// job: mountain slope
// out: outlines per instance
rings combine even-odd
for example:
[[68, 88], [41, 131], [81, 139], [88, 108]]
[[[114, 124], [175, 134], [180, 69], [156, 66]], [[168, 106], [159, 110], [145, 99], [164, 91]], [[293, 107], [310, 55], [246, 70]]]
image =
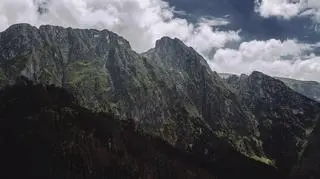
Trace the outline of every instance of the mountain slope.
[[36, 82], [54, 84], [70, 90], [74, 93], [82, 106], [99, 111], [111, 111], [121, 118], [131, 118], [137, 123], [138, 127], [149, 133], [161, 137], [173, 145], [189, 151], [202, 151], [207, 150], [198, 143], [205, 141], [213, 151], [218, 147], [217, 142], [222, 139], [230, 144], [243, 153], [249, 156], [264, 157], [260, 142], [257, 138], [256, 123], [254, 119], [243, 110], [236, 96], [226, 87], [217, 74], [213, 73], [204, 59], [192, 49], [186, 46], [180, 41], [176, 39], [164, 38], [158, 41], [156, 47], [145, 54], [141, 55], [133, 51], [127, 41], [115, 34], [106, 30], [101, 31], [76, 29], [51, 26], [42, 26], [38, 29], [27, 24], [18, 24], [10, 27], [0, 34], [0, 68], [3, 84], [11, 84], [17, 76], [23, 75]]
[[259, 129], [263, 143], [263, 148], [268, 157], [275, 160], [277, 166], [288, 173], [296, 163], [304, 150], [311, 132], [319, 118], [320, 110], [320, 104], [292, 90], [279, 80], [270, 77], [259, 72], [254, 72], [250, 75], [232, 76], [226, 79], [227, 82], [239, 96], [243, 105], [248, 107], [253, 112], [259, 123]]
[[74, 97], [64, 89], [50, 85], [36, 84], [24, 78], [19, 78], [16, 85], [6, 87], [0, 91], [0, 142], [1, 146], [0, 153], [2, 169], [0, 174], [1, 178], [32, 178], [36, 179], [51, 178], [78, 178], [82, 179], [103, 178], [119, 179], [118, 178], [142, 179], [153, 178], [158, 179], [169, 178], [215, 178], [219, 179], [242, 178], [281, 178], [274, 168], [249, 159], [227, 146], [224, 150], [225, 154], [220, 160], [213, 161], [204, 156], [190, 154], [175, 148], [162, 140], [145, 134], [135, 128], [132, 120], [119, 121], [112, 114], [100, 113], [95, 113], [78, 105]]
[[295, 179], [303, 178], [307, 179], [318, 178], [320, 177], [320, 163], [319, 165], [320, 157], [319, 153], [320, 143], [320, 123], [319, 121], [317, 125], [314, 129], [307, 146], [304, 152], [303, 153], [301, 158], [293, 170], [291, 174], [291, 177]]
[[179, 92], [177, 93], [182, 93], [180, 99], [183, 98], [195, 106], [197, 113], [208, 123], [210, 127], [217, 135], [226, 136], [230, 135], [253, 136], [255, 135], [255, 123], [254, 119], [248, 117], [246, 113], [241, 108], [237, 98], [225, 85], [218, 75], [214, 72], [212, 72], [209, 66], [203, 57], [202, 57], [194, 50], [192, 48], [185, 45], [178, 39], [172, 39], [165, 37], [157, 41], [155, 48], [150, 50], [144, 54], [150, 61], [150, 63], [157, 64], [154, 66], [160, 66], [162, 70], [166, 70], [166, 76], [170, 77], [171, 81], [164, 80], [171, 85]]
[[[320, 102], [320, 85], [318, 82], [314, 81], [305, 81], [292, 79], [288, 78], [278, 77], [272, 77], [279, 80], [280, 80], [284, 83], [289, 87], [295, 91], [309, 98], [317, 101]], [[226, 79], [232, 76], [236, 74], [223, 73], [219, 73], [219, 75], [222, 79]]]
[[[140, 55], [133, 51], [126, 40], [114, 33], [106, 30], [101, 31], [95, 30], [75, 29], [50, 26], [33, 27], [27, 24], [17, 24], [0, 33], [0, 82], [2, 87], [6, 85], [15, 83], [17, 77], [23, 76], [38, 84], [53, 84], [71, 92], [80, 106], [98, 112], [111, 112], [120, 120], [130, 119], [143, 134], [161, 138], [177, 150], [200, 162], [199, 166], [207, 171], [215, 171], [214, 175], [220, 176], [248, 176], [249, 169], [256, 168], [263, 174], [270, 170], [270, 175], [266, 174], [262, 177], [276, 176], [280, 173], [288, 174], [303, 153], [309, 137], [319, 117], [320, 107], [318, 103], [295, 92], [280, 81], [255, 71], [249, 76], [231, 76], [223, 81], [218, 74], [212, 71], [206, 61], [192, 48], [188, 47], [179, 40], [164, 37], [156, 42], [156, 47]], [[229, 168], [233, 170], [230, 174], [226, 174]], [[140, 139], [147, 143], [152, 141]], [[267, 163], [271, 166], [266, 166], [261, 163]], [[278, 168], [276, 172], [272, 165]], [[260, 162], [248, 159], [252, 158]]]

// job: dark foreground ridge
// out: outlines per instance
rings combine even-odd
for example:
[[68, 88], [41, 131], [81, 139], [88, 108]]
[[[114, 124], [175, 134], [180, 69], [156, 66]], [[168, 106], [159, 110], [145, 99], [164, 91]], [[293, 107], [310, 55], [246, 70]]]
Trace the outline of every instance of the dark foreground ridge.
[[147, 135], [136, 129], [133, 121], [129, 120], [120, 121], [111, 114], [103, 113], [94, 113], [87, 109], [79, 106], [73, 96], [64, 89], [53, 86], [39, 84], [35, 85], [30, 81], [20, 78], [15, 85], [6, 87], [0, 91], [0, 153], [2, 170], [0, 178], [58, 178], [76, 178], [80, 179], [89, 178], [168, 178], [264, 178], [280, 178], [275, 168], [260, 163], [249, 159], [237, 152], [226, 146], [224, 157], [214, 162], [204, 156], [185, 152], [177, 149], [163, 140]]

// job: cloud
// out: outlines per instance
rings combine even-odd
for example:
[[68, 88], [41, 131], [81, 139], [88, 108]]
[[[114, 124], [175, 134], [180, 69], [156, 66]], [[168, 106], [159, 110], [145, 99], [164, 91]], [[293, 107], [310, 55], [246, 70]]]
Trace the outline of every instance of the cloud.
[[318, 0], [256, 0], [256, 4], [255, 11], [259, 13], [262, 17], [266, 17], [266, 18], [274, 16], [286, 19], [290, 19], [294, 17], [301, 16], [307, 16], [311, 18], [316, 22], [320, 22], [320, 1]]
[[280, 40], [271, 39], [267, 41], [257, 41], [243, 42], [238, 49], [219, 49], [213, 58], [210, 62], [212, 68], [220, 72], [225, 72], [239, 74], [244, 73], [248, 74], [255, 70], [257, 70], [273, 76], [288, 77], [303, 80], [311, 80], [320, 81], [319, 77], [320, 75], [320, 57], [317, 57], [312, 54], [313, 49], [319, 46], [319, 44], [314, 44], [314, 45], [299, 43], [297, 41], [293, 40], [280, 41]]
[[[1, 0], [0, 7], [0, 31], [15, 23], [22, 22], [27, 22], [37, 26], [44, 24], [50, 24], [70, 27], [108, 29], [117, 33], [123, 36], [130, 41], [134, 49], [140, 52], [145, 51], [154, 46], [155, 41], [163, 36], [175, 37], [179, 38], [188, 44], [196, 47], [201, 51], [207, 51], [213, 48], [221, 47], [229, 41], [240, 39], [238, 32], [231, 31], [227, 32], [216, 30], [212, 30], [211, 26], [227, 23], [222, 19], [216, 19], [212, 20], [200, 19], [198, 23], [190, 23], [185, 19], [175, 17], [176, 11], [165, 2], [161, 0], [66, 0]], [[41, 15], [37, 12], [39, 8], [39, 4], [41, 4]]]

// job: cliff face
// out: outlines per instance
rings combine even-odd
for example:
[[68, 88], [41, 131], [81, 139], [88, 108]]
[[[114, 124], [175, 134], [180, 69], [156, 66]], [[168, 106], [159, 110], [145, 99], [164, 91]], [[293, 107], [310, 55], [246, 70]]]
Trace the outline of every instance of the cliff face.
[[279, 80], [270, 77], [259, 72], [253, 72], [251, 75], [232, 76], [226, 79], [226, 81], [240, 98], [242, 104], [247, 107], [255, 116], [259, 123], [258, 127], [260, 132], [261, 138], [263, 142], [263, 150], [266, 152], [267, 156], [275, 161], [277, 166], [287, 172], [289, 172], [299, 159], [304, 150], [310, 135], [315, 125], [319, 118], [320, 104], [292, 90]]

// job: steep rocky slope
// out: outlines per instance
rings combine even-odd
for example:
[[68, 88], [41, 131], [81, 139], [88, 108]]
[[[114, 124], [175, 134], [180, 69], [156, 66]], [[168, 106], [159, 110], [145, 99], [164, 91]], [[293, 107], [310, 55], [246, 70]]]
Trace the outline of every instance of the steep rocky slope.
[[240, 98], [242, 104], [247, 107], [255, 116], [259, 123], [258, 127], [260, 132], [261, 138], [263, 142], [263, 148], [269, 158], [273, 159], [276, 163], [277, 167], [287, 172], [289, 172], [299, 159], [304, 150], [310, 135], [315, 125], [319, 118], [320, 110], [320, 104], [294, 91], [288, 87], [282, 82], [259, 72], [254, 72], [250, 75], [232, 76], [226, 79], [227, 82]]
[[320, 162], [319, 164], [320, 158], [319, 150], [320, 148], [320, 123], [319, 121], [311, 136], [306, 148], [299, 161], [291, 173], [291, 177], [294, 179], [301, 179], [299, 178], [309, 179], [320, 178]]
[[23, 75], [36, 82], [54, 84], [70, 90], [74, 93], [82, 106], [99, 111], [111, 111], [121, 118], [131, 118], [145, 131], [161, 137], [170, 143], [186, 150], [196, 150], [196, 143], [203, 138], [208, 138], [207, 144], [215, 148], [218, 138], [228, 142], [240, 151], [249, 156], [264, 157], [261, 147], [261, 143], [258, 139], [255, 120], [243, 110], [235, 95], [228, 89], [216, 74], [212, 72], [205, 60], [191, 48], [187, 47], [180, 41], [176, 39], [164, 38], [158, 41], [155, 48], [142, 55], [138, 54], [131, 49], [129, 43], [121, 37], [106, 30], [100, 31], [75, 29], [52, 26], [42, 26], [38, 29], [27, 24], [18, 24], [10, 27], [0, 34], [0, 62], [1, 80], [3, 84], [11, 84], [17, 76]]
[[37, 179], [52, 178], [56, 179], [61, 178], [71, 179], [76, 178], [84, 179], [103, 178], [117, 179], [121, 178], [140, 179], [180, 179], [213, 178], [217, 179], [244, 178], [281, 178], [276, 169], [247, 158], [229, 146], [225, 146], [223, 151], [225, 155], [218, 155], [218, 159], [214, 161], [202, 154], [191, 154], [173, 147], [165, 141], [148, 135], [136, 129], [132, 120], [118, 120], [112, 114], [100, 113], [95, 113], [78, 105], [76, 99], [64, 89], [53, 86], [39, 84], [35, 85], [30, 81], [24, 78], [19, 78], [16, 85], [6, 87], [0, 91], [0, 145], [1, 168], [0, 177], [9, 179], [20, 178], [30, 178]]

